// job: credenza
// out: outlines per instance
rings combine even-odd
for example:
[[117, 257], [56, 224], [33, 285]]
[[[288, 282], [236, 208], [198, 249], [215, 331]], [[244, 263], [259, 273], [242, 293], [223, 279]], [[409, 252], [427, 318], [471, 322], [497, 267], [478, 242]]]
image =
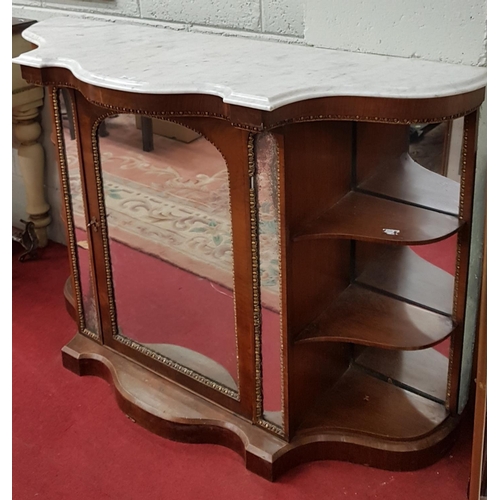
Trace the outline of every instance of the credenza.
[[[224, 445], [241, 454], [248, 469], [270, 480], [300, 463], [327, 459], [344, 460], [391, 470], [413, 470], [435, 462], [453, 446], [468, 397], [471, 371], [467, 369], [475, 335], [464, 335], [476, 159], [478, 110], [485, 96], [485, 68], [322, 49], [270, 41], [83, 19], [50, 19], [29, 27], [22, 35], [38, 48], [17, 57], [26, 81], [49, 89], [58, 148], [71, 274], [64, 291], [68, 311], [74, 318], [79, 332], [62, 350], [64, 366], [77, 374], [102, 376], [113, 385], [119, 406], [133, 421], [168, 439]], [[410, 153], [410, 126], [447, 122], [463, 118], [459, 183], [420, 165]], [[143, 151], [137, 116], [173, 122], [201, 135], [190, 144], [156, 134], [154, 151]], [[62, 88], [70, 97], [72, 113], [63, 113]], [[74, 141], [68, 136], [67, 116], [73, 116]], [[108, 136], [97, 133], [104, 122]], [[438, 259], [447, 255], [448, 268]]]

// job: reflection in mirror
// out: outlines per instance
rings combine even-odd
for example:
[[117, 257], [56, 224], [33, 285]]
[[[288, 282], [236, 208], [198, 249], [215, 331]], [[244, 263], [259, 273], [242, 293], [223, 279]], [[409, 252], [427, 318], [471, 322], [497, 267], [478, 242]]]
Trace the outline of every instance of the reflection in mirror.
[[283, 412], [281, 341], [281, 292], [280, 259], [280, 242], [279, 229], [280, 225], [279, 202], [279, 182], [277, 148], [275, 140], [271, 133], [262, 133], [257, 136], [255, 144], [256, 156], [256, 175], [258, 210], [258, 225], [261, 313], [261, 342], [263, 419], [283, 429]]
[[[433, 125], [414, 127], [410, 150], [413, 158], [430, 171], [435, 172], [454, 182], [457, 191], [461, 173], [461, 151], [464, 128], [464, 117], [452, 121]], [[468, 399], [473, 362], [474, 342], [476, 327], [476, 318], [480, 280], [469, 279], [467, 305], [464, 325], [463, 350], [461, 365], [458, 414], [462, 412]], [[480, 275], [482, 252], [482, 244], [479, 227], [482, 223], [482, 212], [476, 208], [475, 213], [479, 222], [476, 228], [472, 225], [471, 253], [470, 258], [471, 267], [477, 270], [469, 270], [469, 277]], [[450, 245], [448, 252], [440, 252], [442, 264], [452, 261], [452, 253], [457, 251], [455, 246]], [[426, 254], [427, 248], [415, 249], [420, 256], [428, 259], [432, 255]], [[454, 265], [449, 267], [448, 272], [454, 273]], [[446, 245], [446, 241], [434, 245]], [[474, 239], [474, 230], [478, 231]], [[456, 243], [456, 238], [449, 238], [454, 240]], [[442, 345], [447, 346], [446, 342]]]
[[74, 229], [76, 252], [76, 264], [78, 268], [79, 284], [80, 289], [76, 296], [81, 294], [81, 307], [83, 308], [84, 328], [94, 334], [100, 335], [99, 324], [92, 276], [91, 271], [86, 221], [83, 202], [81, 177], [78, 153], [75, 137], [75, 132], [70, 94], [66, 88], [58, 91], [59, 107], [61, 111], [61, 122], [63, 133], [61, 139], [66, 162], [68, 185], [68, 197]]
[[353, 364], [363, 368], [380, 379], [388, 382], [396, 386], [402, 387], [407, 391], [418, 395], [428, 400], [444, 405], [447, 397], [447, 377], [449, 365], [448, 355], [449, 342], [438, 343], [434, 348], [412, 351], [405, 351], [352, 345]]
[[107, 223], [118, 328], [118, 340], [130, 339], [129, 345], [146, 347], [151, 355], [159, 354], [164, 363], [200, 379], [198, 375], [236, 393], [238, 386], [233, 286], [233, 260], [228, 171], [224, 159], [214, 146], [198, 133], [174, 123], [144, 116], [121, 114], [106, 118], [99, 127], [99, 150], [103, 179]]
[[[440, 177], [429, 177], [428, 182], [434, 181], [438, 188], [435, 195], [451, 207], [442, 211], [458, 216], [459, 211], [461, 160], [461, 156], [464, 121], [463, 117], [458, 119], [439, 123], [415, 125], [410, 127], [410, 143], [409, 152], [413, 160], [428, 171]], [[422, 259], [438, 268], [434, 275], [438, 275], [443, 271], [447, 274], [447, 278], [450, 283], [448, 292], [441, 292], [440, 300], [446, 304], [446, 310], [452, 315], [457, 249], [457, 236], [456, 235], [435, 244], [412, 247], [412, 251]], [[442, 354], [448, 356], [450, 344], [450, 338], [434, 349], [439, 349]], [[431, 295], [436, 290], [429, 290]], [[444, 283], [444, 277], [439, 282]]]
[[410, 126], [410, 143], [409, 152], [412, 158], [426, 169], [458, 182], [460, 181], [460, 160], [462, 141], [464, 120], [463, 117], [458, 119], [439, 123], [429, 124], [418, 124]]

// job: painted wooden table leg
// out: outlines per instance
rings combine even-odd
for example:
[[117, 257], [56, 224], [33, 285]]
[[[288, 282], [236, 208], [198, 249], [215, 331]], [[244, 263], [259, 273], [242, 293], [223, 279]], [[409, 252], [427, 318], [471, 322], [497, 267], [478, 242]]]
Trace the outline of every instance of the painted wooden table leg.
[[44, 185], [44, 151], [42, 146], [38, 141], [42, 131], [39, 121], [39, 107], [43, 104], [41, 100], [37, 102], [33, 102], [13, 109], [13, 126], [14, 134], [19, 143], [18, 152], [19, 164], [25, 187], [27, 203], [26, 211], [29, 216], [29, 220], [33, 222], [40, 247], [47, 246], [47, 227], [51, 221], [49, 213], [50, 207], [45, 198]]

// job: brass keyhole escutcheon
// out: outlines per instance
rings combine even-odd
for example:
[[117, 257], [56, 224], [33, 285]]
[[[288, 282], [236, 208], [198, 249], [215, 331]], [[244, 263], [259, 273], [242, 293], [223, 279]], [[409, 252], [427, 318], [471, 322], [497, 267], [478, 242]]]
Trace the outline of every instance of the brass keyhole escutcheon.
[[96, 232], [97, 232], [100, 225], [99, 221], [95, 218], [97, 217], [92, 217], [91, 221], [87, 224], [87, 227], [92, 227], [93, 231]]

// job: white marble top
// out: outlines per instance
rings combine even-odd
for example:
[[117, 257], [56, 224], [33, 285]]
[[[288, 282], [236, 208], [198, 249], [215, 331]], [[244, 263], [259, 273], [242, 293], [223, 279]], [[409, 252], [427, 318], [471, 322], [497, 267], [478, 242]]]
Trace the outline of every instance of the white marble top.
[[112, 22], [82, 19], [54, 18], [33, 25], [23, 32], [23, 37], [39, 46], [36, 50], [18, 56], [13, 62], [32, 67], [66, 67], [81, 81], [106, 88], [152, 94], [177, 94], [196, 93], [220, 96], [227, 103], [269, 111], [290, 103], [312, 98], [332, 96], [367, 96], [397, 98], [429, 98], [453, 95], [475, 90], [486, 85], [486, 69], [482, 68], [402, 58], [355, 53], [215, 34], [205, 34]]

